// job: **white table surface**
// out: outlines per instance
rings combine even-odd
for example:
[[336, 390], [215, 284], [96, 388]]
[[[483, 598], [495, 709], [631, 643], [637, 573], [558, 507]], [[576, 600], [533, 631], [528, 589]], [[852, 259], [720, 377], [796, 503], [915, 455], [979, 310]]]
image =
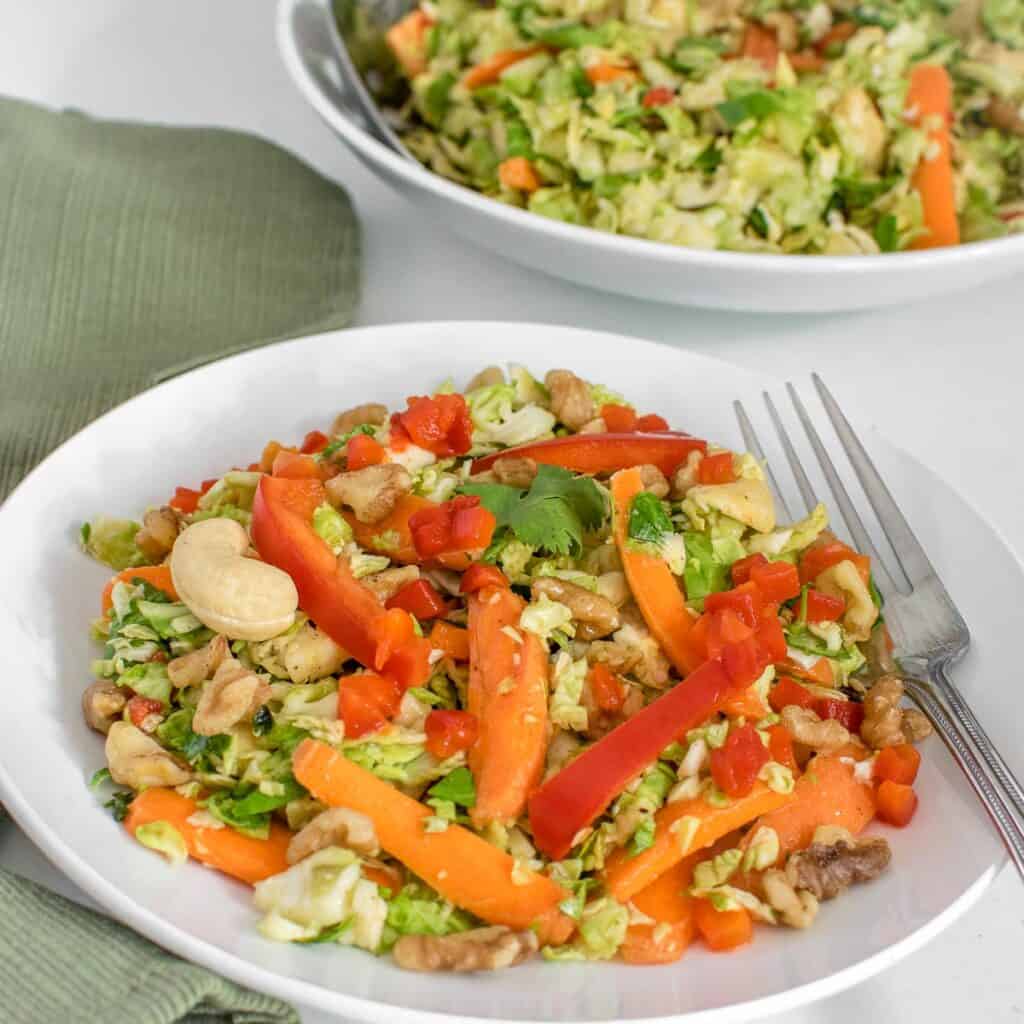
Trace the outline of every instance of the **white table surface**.
[[[58, 106], [72, 106], [94, 114], [160, 122], [224, 125], [262, 134], [297, 153], [326, 175], [346, 183], [364, 227], [365, 291], [358, 322], [368, 324], [423, 319], [519, 319], [583, 325], [630, 333], [716, 355], [753, 369], [795, 378], [818, 369], [889, 434], [971, 498], [1019, 554], [1024, 551], [1024, 481], [1016, 448], [1024, 436], [1022, 321], [1024, 278], [893, 311], [829, 317], [767, 317], [686, 310], [631, 301], [542, 277], [470, 247], [420, 217], [356, 163], [305, 105], [280, 66], [274, 44], [272, 0], [89, 0], [8, 0], [0, 40], [0, 92]], [[890, 972], [820, 1004], [776, 1018], [784, 1024], [877, 1024], [965, 1019], [1001, 1024], [1022, 1019], [1024, 1008], [1019, 952], [1024, 934], [1024, 887], [1006, 870], [978, 905], [954, 928]], [[14, 828], [0, 829], [0, 864], [85, 901]], [[308, 1011], [305, 1024], [327, 1024], [326, 1016]]]

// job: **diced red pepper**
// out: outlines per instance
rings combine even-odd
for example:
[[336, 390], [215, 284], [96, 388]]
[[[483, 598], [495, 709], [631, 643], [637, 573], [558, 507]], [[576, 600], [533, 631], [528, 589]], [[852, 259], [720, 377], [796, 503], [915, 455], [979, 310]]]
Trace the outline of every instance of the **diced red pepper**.
[[162, 713], [164, 706], [161, 701], [144, 697], [136, 694], [128, 700], [126, 707], [129, 717], [133, 725], [137, 728], [141, 728], [146, 719], [153, 714]]
[[611, 403], [601, 406], [599, 415], [603, 420], [608, 431], [618, 433], [627, 433], [636, 430], [638, 416], [633, 408], [624, 405]]
[[462, 575], [460, 586], [460, 592], [464, 594], [470, 594], [490, 586], [509, 588], [510, 584], [504, 573], [495, 566], [479, 562], [473, 562]]
[[467, 629], [439, 620], [434, 623], [429, 638], [433, 647], [440, 650], [447, 656], [455, 661], [464, 662], [469, 660], [469, 642]]
[[397, 714], [401, 701], [401, 692], [395, 681], [372, 672], [366, 672], [343, 678], [339, 681], [338, 698], [338, 716], [344, 722], [346, 735], [355, 738], [377, 731], [389, 722]]
[[397, 608], [405, 610], [421, 621], [439, 617], [447, 612], [448, 606], [443, 597], [428, 579], [420, 578], [405, 585], [386, 601], [386, 609]]
[[815, 589], [809, 589], [806, 596], [806, 621], [815, 623], [839, 620], [845, 611], [845, 602], [843, 598], [830, 595]]
[[320, 431], [316, 430], [307, 433], [300, 448], [301, 454], [315, 454], [323, 450], [329, 442], [328, 436]]
[[731, 565], [731, 574], [733, 582], [737, 586], [747, 583], [750, 580], [751, 572], [754, 566], [769, 564], [766, 556], [760, 553], [756, 553], [738, 560]]
[[802, 583], [813, 583], [822, 572], [845, 560], [850, 560], [855, 564], [864, 582], [868, 582], [870, 575], [870, 557], [858, 553], [844, 543], [832, 537], [820, 538], [804, 551], [800, 559], [799, 573]]
[[799, 574], [796, 566], [784, 561], [776, 561], [750, 566], [750, 580], [763, 595], [767, 602], [782, 603], [799, 595], [801, 590]]
[[712, 777], [716, 785], [729, 796], [735, 798], [745, 796], [751, 792], [761, 769], [769, 760], [771, 755], [752, 724], [748, 724], [731, 729], [724, 745], [712, 751], [710, 757], [710, 768]]
[[638, 418], [635, 427], [636, 431], [647, 432], [656, 432], [669, 431], [669, 425], [666, 419], [657, 414], [647, 414]]
[[379, 671], [387, 663], [393, 654], [416, 637], [415, 629], [412, 620], [406, 611], [396, 608], [387, 610], [375, 620], [371, 628], [371, 634], [376, 645], [376, 652], [373, 667]]
[[591, 666], [588, 676], [588, 683], [595, 703], [600, 710], [608, 712], [615, 712], [620, 711], [624, 703], [626, 694], [624, 685], [618, 677], [603, 663], [597, 662]]
[[448, 550], [451, 531], [451, 510], [444, 505], [423, 508], [413, 513], [408, 520], [409, 530], [417, 553], [420, 558], [430, 558]]
[[431, 676], [431, 655], [434, 647], [429, 639], [422, 637], [413, 637], [396, 650], [387, 661], [385, 670], [387, 677], [393, 679], [402, 692], [412, 687], [425, 685]]
[[431, 710], [425, 721], [426, 749], [436, 758], [443, 761], [457, 753], [467, 750], [476, 742], [479, 731], [479, 724], [476, 716], [466, 711], [452, 710]]
[[[492, 512], [480, 505], [469, 506], [456, 504], [453, 510], [451, 530], [451, 551], [472, 551], [485, 548], [490, 542], [496, 526], [496, 519]], [[456, 498], [455, 502], [467, 500]]]
[[700, 484], [709, 485], [729, 483], [736, 480], [733, 458], [732, 452], [719, 452], [714, 454], [705, 456], [701, 461], [698, 467], [698, 479]]
[[762, 613], [761, 620], [757, 628], [756, 635], [758, 642], [765, 651], [772, 664], [777, 664], [786, 658], [788, 650], [785, 634], [775, 606], [766, 606]]
[[874, 779], [881, 781], [889, 781], [904, 785], [912, 785], [917, 776], [921, 760], [919, 752], [910, 744], [902, 744], [888, 747], [880, 751], [876, 758], [873, 769]]
[[768, 655], [755, 638], [751, 637], [741, 642], [725, 645], [722, 654], [722, 662], [727, 674], [732, 681], [746, 687], [757, 681], [770, 663]]
[[775, 725], [768, 728], [769, 742], [769, 752], [771, 760], [796, 771], [797, 765], [791, 735], [783, 725]]
[[839, 722], [852, 733], [858, 733], [864, 718], [864, 709], [862, 703], [825, 697], [818, 697], [813, 704], [813, 709], [821, 719], [833, 719]]
[[184, 514], [189, 514], [195, 511], [198, 506], [198, 501], [201, 496], [201, 492], [196, 490], [184, 487], [178, 486], [175, 490], [174, 496], [169, 500], [168, 504]]
[[471, 551], [483, 548], [489, 544], [496, 522], [494, 515], [481, 506], [479, 496], [459, 496], [447, 502], [420, 510], [409, 517], [409, 527], [417, 553], [424, 559], [434, 557], [443, 553]]
[[346, 445], [346, 466], [349, 471], [359, 470], [368, 466], [382, 464], [386, 459], [386, 450], [373, 438], [365, 434], [355, 434], [348, 441]]
[[538, 463], [561, 466], [579, 473], [594, 474], [611, 472], [645, 464], [654, 464], [667, 476], [671, 476], [692, 451], [706, 451], [706, 442], [680, 432], [614, 433], [575, 434], [531, 443], [492, 454], [473, 461], [471, 473], [476, 474], [489, 469], [498, 457], [518, 456], [531, 458]]
[[320, 466], [315, 458], [310, 455], [304, 455], [283, 449], [277, 453], [274, 459], [272, 469], [272, 475], [279, 478], [298, 479], [321, 479]]
[[813, 693], [788, 676], [783, 676], [771, 689], [769, 695], [769, 703], [773, 710], [777, 712], [788, 706], [795, 706], [806, 709], [813, 708], [816, 698]]
[[713, 614], [727, 609], [735, 613], [743, 623], [754, 630], [759, 624], [764, 603], [762, 591], [750, 581], [730, 590], [711, 594], [706, 597], [704, 606], [706, 611]]
[[473, 425], [464, 396], [457, 394], [444, 394], [431, 397], [413, 396], [407, 399], [408, 408], [404, 412], [395, 414], [395, 418], [408, 435], [414, 444], [441, 457], [448, 457], [465, 454], [471, 448]]
[[642, 105], [647, 108], [655, 107], [671, 103], [675, 97], [675, 92], [671, 87], [660, 86], [649, 89], [645, 94], [642, 101]]
[[708, 661], [691, 673], [684, 684], [671, 689], [612, 731], [588, 747], [565, 767], [542, 784], [530, 800], [529, 816], [535, 843], [550, 858], [560, 860], [571, 848], [576, 835], [602, 813], [631, 780], [657, 759], [659, 753], [671, 742], [706, 719], [725, 701], [741, 692], [750, 683], [730, 678], [720, 661]]
[[914, 790], [910, 785], [902, 784], [885, 779], [878, 787], [876, 794], [877, 814], [880, 820], [897, 827], [904, 827], [910, 822], [918, 806], [918, 798]]

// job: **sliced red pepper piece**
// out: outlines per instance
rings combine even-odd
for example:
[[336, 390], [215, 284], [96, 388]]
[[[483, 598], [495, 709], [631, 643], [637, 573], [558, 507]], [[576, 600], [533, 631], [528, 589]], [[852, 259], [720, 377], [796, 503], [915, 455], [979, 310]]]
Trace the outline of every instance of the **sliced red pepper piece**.
[[729, 609], [744, 623], [753, 630], [758, 626], [765, 600], [761, 590], [752, 582], [747, 582], [731, 590], [707, 595], [704, 605], [706, 611], [711, 614]]
[[627, 433], [632, 432], [636, 429], [638, 416], [633, 408], [624, 405], [609, 403], [601, 406], [599, 415], [603, 420], [608, 431], [616, 433]]
[[272, 469], [272, 475], [279, 478], [298, 479], [312, 479], [317, 480], [321, 479], [320, 465], [312, 455], [305, 455], [282, 449], [274, 457]]
[[775, 606], [773, 605], [765, 608], [762, 614], [761, 621], [756, 632], [757, 640], [768, 656], [772, 664], [778, 663], [787, 657], [788, 647], [784, 631]]
[[634, 429], [641, 432], [669, 432], [670, 429], [667, 420], [658, 414], [647, 414], [638, 418]]
[[769, 751], [762, 742], [752, 723], [731, 729], [724, 745], [712, 751], [710, 758], [710, 770], [716, 785], [729, 796], [735, 798], [745, 796], [751, 792], [761, 769], [770, 759]]
[[346, 735], [354, 738], [377, 731], [385, 725], [397, 714], [401, 700], [401, 692], [394, 680], [374, 673], [366, 672], [342, 678], [339, 683], [338, 696], [338, 715], [345, 725]]
[[476, 742], [479, 732], [479, 725], [477, 717], [469, 712], [456, 710], [432, 710], [428, 715], [425, 722], [426, 748], [437, 759], [444, 760], [461, 751], [468, 750]]
[[707, 442], [681, 432], [648, 433], [634, 432], [629, 433], [577, 434], [531, 443], [489, 455], [474, 461], [471, 472], [475, 474], [485, 471], [499, 458], [511, 455], [531, 458], [536, 462], [564, 467], [579, 473], [593, 474], [612, 472], [645, 464], [653, 464], [669, 477], [692, 451], [706, 452]]
[[441, 457], [448, 457], [465, 454], [471, 448], [473, 425], [464, 396], [457, 394], [444, 394], [431, 397], [413, 396], [407, 399], [408, 410], [394, 415], [393, 423], [397, 421], [413, 443]]
[[687, 730], [706, 720], [722, 703], [743, 690], [749, 684], [730, 678], [720, 661], [708, 661], [691, 673], [684, 682], [670, 690], [586, 749], [558, 773], [547, 780], [534, 794], [529, 803], [529, 817], [536, 845], [553, 860], [561, 859], [571, 848], [577, 834], [603, 812], [628, 783], [653, 762], [667, 745]]
[[806, 598], [806, 621], [811, 622], [818, 622], [837, 621], [844, 614], [846, 604], [843, 598], [827, 594], [815, 589], [809, 589]]
[[315, 430], [307, 433], [300, 448], [301, 454], [315, 454], [323, 450], [329, 442], [328, 436], [321, 431]]
[[880, 781], [886, 780], [905, 785], [911, 785], [916, 779], [922, 757], [913, 745], [907, 743], [885, 748], [878, 754], [873, 767], [874, 778]]
[[816, 699], [813, 693], [788, 676], [783, 676], [771, 689], [769, 695], [769, 703], [773, 710], [780, 712], [784, 707], [795, 706], [807, 709], [812, 708]]
[[754, 566], [761, 565], [766, 565], [768, 561], [765, 555], [760, 553], [756, 553], [740, 559], [733, 563], [730, 569], [733, 583], [737, 586], [747, 583], [750, 579], [751, 572]]
[[668, 104], [674, 100], [675, 96], [675, 92], [672, 88], [664, 86], [659, 86], [647, 90], [643, 97], [642, 104], [645, 108], [651, 108]]
[[153, 714], [162, 713], [164, 706], [161, 701], [136, 695], [127, 702], [126, 709], [133, 725], [137, 728], [141, 728], [146, 719]]
[[801, 583], [796, 566], [784, 561], [753, 565], [750, 570], [750, 580], [764, 596], [767, 602], [781, 603], [796, 597], [801, 593]]
[[396, 592], [385, 604], [387, 609], [396, 608], [405, 610], [421, 621], [439, 617], [447, 612], [448, 606], [443, 597], [428, 579], [420, 578], [409, 583]]
[[855, 564], [865, 584], [870, 579], [870, 558], [855, 551], [843, 542], [833, 537], [821, 537], [805, 550], [801, 556], [799, 570], [801, 583], [813, 583], [822, 572], [845, 560], [850, 560]]
[[791, 736], [787, 729], [781, 725], [775, 725], [768, 728], [769, 742], [769, 752], [772, 760], [793, 770], [798, 769]]
[[480, 505], [480, 499], [476, 496], [460, 496], [442, 504], [424, 508], [409, 517], [409, 527], [416, 550], [422, 560], [446, 553], [472, 551], [487, 547], [497, 523], [494, 515]]
[[489, 586], [509, 588], [510, 584], [504, 573], [495, 566], [475, 561], [463, 574], [460, 584], [460, 592], [464, 594], [470, 594]]
[[833, 719], [839, 722], [851, 733], [858, 733], [864, 718], [864, 709], [862, 704], [853, 701], [824, 697], [818, 697], [812, 707], [821, 719]]
[[736, 477], [732, 452], [725, 451], [706, 456], [701, 461], [698, 467], [698, 479], [700, 484], [711, 485], [734, 482]]
[[365, 434], [357, 434], [350, 438], [346, 445], [346, 467], [350, 472], [370, 466], [384, 463], [386, 459], [386, 450], [373, 438]]

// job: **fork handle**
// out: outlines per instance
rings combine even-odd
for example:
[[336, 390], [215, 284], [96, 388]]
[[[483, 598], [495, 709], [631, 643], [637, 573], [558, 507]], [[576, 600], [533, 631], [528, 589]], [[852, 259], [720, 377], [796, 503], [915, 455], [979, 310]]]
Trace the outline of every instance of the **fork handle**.
[[980, 754], [983, 760], [1019, 815], [1024, 819], [1024, 788], [998, 750], [950, 677], [945, 664], [938, 664], [928, 669], [932, 680]]
[[1020, 876], [1024, 880], [1024, 829], [1011, 813], [1001, 793], [997, 791], [982, 767], [963, 732], [947, 713], [945, 708], [928, 686], [917, 680], [904, 679], [905, 691], [932, 722], [992, 820]]

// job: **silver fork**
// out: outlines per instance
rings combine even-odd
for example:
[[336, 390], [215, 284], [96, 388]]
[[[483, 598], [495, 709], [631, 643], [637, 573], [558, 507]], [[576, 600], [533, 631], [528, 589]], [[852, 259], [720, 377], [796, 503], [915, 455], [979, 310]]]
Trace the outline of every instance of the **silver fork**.
[[[906, 693], [931, 720], [988, 812], [1020, 874], [1024, 879], [1024, 827], [1014, 811], [1024, 820], [1024, 790], [954, 683], [948, 671], [968, 650], [970, 639], [968, 628], [907, 521], [833, 396], [816, 373], [811, 376], [823, 405], [882, 530], [894, 552], [898, 571], [894, 576], [882, 560], [806, 408], [792, 384], [787, 384], [787, 391], [855, 547], [872, 558], [873, 578], [885, 600], [885, 618], [900, 656]], [[762, 397], [808, 513], [817, 503], [815, 492], [770, 394]], [[736, 400], [734, 407], [746, 447], [767, 466], [761, 445], [743, 404]], [[767, 467], [768, 480], [788, 518], [793, 520], [772, 470]], [[992, 776], [982, 767], [978, 753]]]

